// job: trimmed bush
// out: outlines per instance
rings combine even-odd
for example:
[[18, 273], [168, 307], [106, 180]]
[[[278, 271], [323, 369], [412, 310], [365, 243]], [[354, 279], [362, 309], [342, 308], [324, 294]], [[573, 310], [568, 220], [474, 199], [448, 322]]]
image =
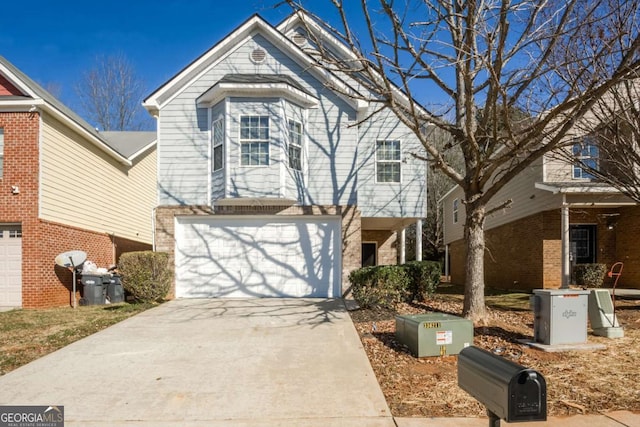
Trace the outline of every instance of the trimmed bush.
[[410, 297], [409, 285], [411, 280], [406, 269], [399, 266], [374, 266], [358, 269], [350, 273], [349, 280], [352, 285], [353, 297], [360, 307], [364, 308], [379, 307], [391, 309], [395, 308], [397, 304], [403, 301], [407, 301]]
[[138, 252], [130, 252], [122, 254], [119, 260], [118, 269], [122, 277], [122, 282], [124, 289], [138, 301], [143, 302], [161, 302], [168, 294], [173, 276], [168, 261], [168, 253], [147, 251], [140, 251]]
[[403, 265], [391, 265], [367, 267], [353, 271], [349, 276], [349, 280], [352, 285], [353, 297], [362, 308], [379, 307], [393, 309], [401, 302], [410, 302], [414, 300], [422, 301], [429, 295], [433, 294], [440, 282], [441, 268], [439, 262], [427, 261], [414, 261]]
[[411, 300], [424, 301], [427, 297], [435, 292], [440, 282], [441, 274], [441, 267], [440, 263], [433, 261], [412, 261], [403, 265], [411, 279], [409, 290], [411, 294]]
[[593, 288], [597, 288], [603, 285], [605, 275], [607, 271], [606, 265], [601, 263], [593, 263], [591, 264], [579, 264], [574, 266], [573, 270], [575, 279], [578, 286]]

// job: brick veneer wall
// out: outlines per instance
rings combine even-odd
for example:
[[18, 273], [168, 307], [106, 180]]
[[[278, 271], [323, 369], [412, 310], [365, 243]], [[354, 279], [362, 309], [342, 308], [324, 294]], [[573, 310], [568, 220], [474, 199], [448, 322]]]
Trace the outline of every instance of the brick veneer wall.
[[[347, 295], [350, 291], [348, 287], [348, 274], [361, 266], [361, 218], [360, 211], [354, 206], [220, 206], [213, 209], [207, 206], [161, 206], [156, 209], [155, 246], [156, 251], [169, 253], [169, 261], [172, 269], [175, 265], [175, 217], [189, 215], [338, 215], [342, 216], [342, 294]], [[175, 298], [175, 279], [168, 296], [168, 298]]]
[[377, 230], [362, 230], [362, 242], [377, 242], [377, 265], [393, 265], [397, 264], [398, 255], [397, 246], [397, 234], [395, 231]]
[[616, 256], [613, 261], [619, 261], [624, 263], [624, 268], [617, 286], [631, 288], [640, 288], [640, 207], [625, 207], [618, 210], [620, 214], [618, 217], [611, 217], [614, 224], [614, 230], [610, 230], [616, 234]]
[[[560, 288], [562, 279], [561, 218], [560, 210], [556, 209], [539, 213], [499, 227], [486, 231], [485, 279], [488, 286], [509, 289]], [[606, 264], [608, 269], [615, 261], [625, 261], [625, 268], [619, 284], [623, 286], [640, 287], [640, 274], [629, 274], [627, 266], [634, 271], [640, 270], [640, 239], [640, 208], [631, 207], [618, 209], [588, 209], [570, 208], [570, 224], [593, 224], [597, 226], [596, 249], [596, 262]], [[463, 239], [450, 244], [450, 258], [451, 282], [461, 284], [465, 282], [465, 247]], [[613, 230], [607, 228], [607, 218], [615, 218], [616, 224]], [[613, 282], [605, 277], [605, 287]]]

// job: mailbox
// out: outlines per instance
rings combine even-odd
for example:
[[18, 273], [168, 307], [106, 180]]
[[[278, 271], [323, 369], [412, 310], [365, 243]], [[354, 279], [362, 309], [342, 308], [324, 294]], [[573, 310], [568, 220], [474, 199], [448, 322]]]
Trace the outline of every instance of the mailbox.
[[539, 421], [546, 421], [547, 416], [546, 399], [546, 382], [543, 376], [538, 372], [476, 347], [471, 346], [462, 350], [458, 357], [458, 385], [481, 403], [486, 406], [490, 419], [499, 419], [503, 419], [508, 422]]

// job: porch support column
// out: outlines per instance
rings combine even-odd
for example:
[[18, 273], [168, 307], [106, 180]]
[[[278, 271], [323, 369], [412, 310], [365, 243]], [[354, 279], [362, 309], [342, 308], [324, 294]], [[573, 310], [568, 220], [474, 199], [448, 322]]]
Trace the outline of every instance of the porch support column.
[[406, 253], [405, 249], [406, 245], [406, 235], [405, 228], [402, 228], [399, 232], [399, 240], [400, 238], [399, 247], [400, 251], [399, 258], [399, 263], [403, 265], [406, 261]]
[[423, 220], [419, 219], [416, 224], [416, 246], [415, 251], [416, 257], [416, 261], [422, 261], [422, 221]]
[[569, 288], [571, 277], [570, 265], [571, 267], [570, 258], [570, 231], [569, 206], [566, 202], [566, 197], [564, 194], [563, 197], [561, 211], [561, 246], [562, 268], [562, 288]]
[[449, 269], [450, 269], [449, 262], [449, 246], [447, 243], [445, 246], [445, 250], [444, 269], [444, 274], [447, 279], [448, 281], [449, 279], [449, 274], [450, 276]]

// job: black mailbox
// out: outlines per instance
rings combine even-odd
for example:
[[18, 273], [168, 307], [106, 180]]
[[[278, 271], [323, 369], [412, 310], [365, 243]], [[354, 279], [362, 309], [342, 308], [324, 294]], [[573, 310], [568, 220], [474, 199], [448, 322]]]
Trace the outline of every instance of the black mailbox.
[[546, 399], [546, 382], [543, 376], [535, 370], [526, 368], [518, 364], [479, 348], [471, 346], [460, 351], [458, 358], [458, 385], [485, 406], [489, 414], [491, 426], [493, 420], [503, 419], [508, 422], [541, 421], [546, 421], [547, 416]]

